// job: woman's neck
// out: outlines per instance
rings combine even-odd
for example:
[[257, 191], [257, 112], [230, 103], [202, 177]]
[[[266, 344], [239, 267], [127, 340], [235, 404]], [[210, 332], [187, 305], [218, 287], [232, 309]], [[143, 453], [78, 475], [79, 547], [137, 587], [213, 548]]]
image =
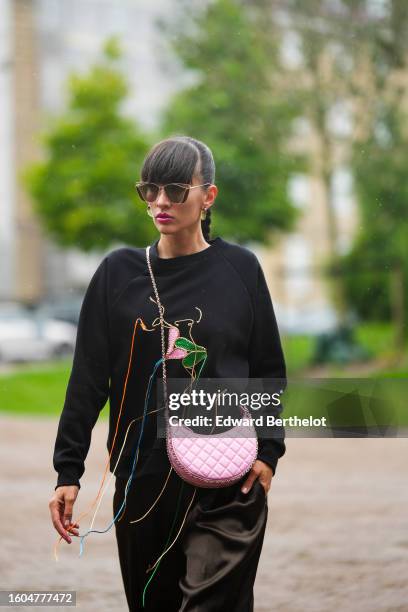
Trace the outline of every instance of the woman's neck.
[[193, 236], [190, 234], [185, 237], [175, 234], [162, 234], [157, 245], [157, 251], [160, 258], [170, 258], [179, 256], [188, 255], [198, 252], [210, 247], [209, 243], [204, 238], [202, 235]]

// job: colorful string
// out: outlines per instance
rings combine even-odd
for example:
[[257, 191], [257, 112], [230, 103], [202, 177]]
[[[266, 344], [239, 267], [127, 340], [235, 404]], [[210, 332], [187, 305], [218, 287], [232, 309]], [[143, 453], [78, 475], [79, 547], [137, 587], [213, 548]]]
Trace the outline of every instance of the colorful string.
[[[146, 415], [159, 411], [157, 409], [147, 412], [153, 380], [160, 366], [163, 362], [163, 357], [157, 361], [150, 376], [145, 398], [143, 415], [134, 419], [129, 423], [119, 455], [106, 486], [102, 493], [102, 489], [110, 464], [111, 458], [115, 445], [124, 403], [133, 354], [136, 330], [139, 322], [144, 331], [154, 331], [157, 326], [157, 318], [153, 321], [152, 328], [148, 328], [139, 316], [134, 323], [127, 373], [125, 379], [119, 413], [111, 449], [108, 456], [102, 480], [96, 497], [87, 511], [82, 513], [76, 521], [77, 523], [97, 505], [88, 531], [75, 537], [80, 537], [80, 558], [84, 550], [84, 539], [91, 533], [105, 533], [111, 529], [120, 513], [123, 512], [118, 521], [122, 519], [125, 512], [127, 495], [132, 482], [139, 455], [139, 449], [143, 434]], [[118, 511], [108, 526], [103, 530], [92, 529], [104, 495], [109, 487], [118, 465], [125, 446], [130, 428], [141, 417], [142, 421], [130, 475], [126, 485], [124, 499]], [[176, 322], [188, 321], [190, 340], [180, 336], [178, 327], [165, 322], [165, 326], [169, 328], [168, 347], [165, 359], [183, 359], [183, 365], [186, 370], [190, 370], [190, 383], [199, 378], [207, 360], [207, 353], [206, 348], [196, 344], [192, 336], [191, 329], [194, 323], [193, 319], [184, 319]], [[143, 593], [143, 607], [147, 588], [157, 571], [163, 557], [175, 543], [185, 523], [186, 518], [194, 499], [196, 493], [195, 489], [178, 532], [171, 545], [167, 547], [175, 526], [178, 514], [184, 481], [180, 491], [174, 518], [164, 550], [153, 565], [146, 570], [147, 572], [156, 568], [146, 584]], [[157, 503], [165, 489], [172, 471], [171, 467], [164, 484], [157, 498], [143, 516], [129, 522], [134, 524], [145, 518]], [[58, 562], [57, 549], [62, 539], [61, 535], [54, 548], [54, 555]], [[197, 375], [195, 375], [195, 366], [201, 361], [201, 366]], [[74, 526], [74, 522], [66, 529], [69, 533]], [[202, 313], [200, 309], [196, 307], [199, 311], [201, 320]]]

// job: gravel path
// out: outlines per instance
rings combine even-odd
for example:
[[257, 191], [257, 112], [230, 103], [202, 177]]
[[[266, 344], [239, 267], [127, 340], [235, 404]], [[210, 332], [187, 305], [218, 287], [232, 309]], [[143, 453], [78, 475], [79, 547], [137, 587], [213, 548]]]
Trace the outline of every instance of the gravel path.
[[[313, 439], [287, 438], [287, 453], [281, 460], [268, 497], [269, 515], [267, 531], [258, 571], [255, 590], [256, 612], [384, 612], [408, 612], [408, 439]], [[94, 534], [86, 539], [84, 555], [79, 559], [79, 542], [75, 537], [71, 545], [61, 542], [58, 563], [53, 556], [53, 547], [57, 537], [49, 517], [48, 502], [54, 490], [56, 475], [52, 466], [52, 455], [57, 425], [56, 419], [0, 416], [0, 497], [1, 542], [0, 555], [0, 589], [71, 589], [77, 591], [77, 607], [87, 612], [127, 611], [122, 584], [113, 528], [105, 534]], [[86, 470], [76, 505], [77, 515], [87, 508], [96, 495], [107, 454], [106, 447], [107, 423], [99, 421], [95, 427]], [[96, 529], [106, 528], [111, 519], [113, 480], [98, 514]], [[87, 526], [82, 521], [81, 532]]]

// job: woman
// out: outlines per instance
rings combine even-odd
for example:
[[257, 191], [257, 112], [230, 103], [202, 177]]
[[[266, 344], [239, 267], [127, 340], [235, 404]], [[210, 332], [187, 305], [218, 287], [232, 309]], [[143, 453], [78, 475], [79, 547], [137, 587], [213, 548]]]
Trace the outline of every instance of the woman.
[[[148, 269], [145, 248], [122, 247], [106, 255], [91, 280], [81, 308], [74, 359], [54, 449], [54, 466], [59, 476], [50, 506], [54, 527], [67, 542], [72, 542], [69, 534], [78, 535], [79, 522], [71, 523], [73, 509], [90, 444], [92, 428], [108, 398], [111, 403], [108, 442], [109, 470], [116, 475], [113, 511], [119, 558], [129, 610], [217, 612], [248, 612], [253, 610], [253, 586], [262, 546], [268, 511], [267, 495], [279, 458], [286, 452], [283, 427], [273, 438], [259, 439], [258, 457], [250, 471], [235, 485], [212, 489], [196, 488], [183, 480], [170, 467], [164, 438], [157, 435], [157, 408], [154, 385], [146, 392], [154, 367], [162, 354], [158, 310]], [[167, 328], [203, 347], [207, 358], [202, 376], [212, 378], [254, 378], [277, 379], [282, 389], [286, 382], [285, 364], [271, 300], [260, 263], [250, 250], [219, 238], [210, 238], [211, 209], [217, 195], [214, 160], [211, 151], [202, 141], [177, 135], [157, 143], [145, 158], [137, 190], [161, 236], [151, 245], [150, 256]], [[166, 356], [167, 377], [186, 377], [186, 369], [170, 348]], [[147, 405], [147, 418], [141, 417]]]

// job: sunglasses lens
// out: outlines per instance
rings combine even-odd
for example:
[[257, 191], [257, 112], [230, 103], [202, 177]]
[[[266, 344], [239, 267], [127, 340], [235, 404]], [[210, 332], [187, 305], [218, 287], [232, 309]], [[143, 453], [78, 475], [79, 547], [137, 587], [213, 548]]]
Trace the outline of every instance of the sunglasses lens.
[[[139, 196], [143, 201], [152, 203], [157, 200], [159, 189], [157, 185], [153, 183], [141, 183], [135, 186], [139, 195]], [[171, 202], [176, 203], [181, 203], [185, 201], [187, 193], [187, 188], [177, 184], [169, 184], [165, 186], [165, 191], [168, 198]]]
[[136, 186], [140, 198], [144, 201], [150, 202], [154, 202], [157, 198], [158, 192], [158, 188], [155, 184], [151, 183], [143, 183]]
[[180, 185], [174, 184], [170, 184], [165, 187], [166, 194], [170, 201], [175, 203], [179, 203], [183, 202], [186, 191], [186, 188]]

